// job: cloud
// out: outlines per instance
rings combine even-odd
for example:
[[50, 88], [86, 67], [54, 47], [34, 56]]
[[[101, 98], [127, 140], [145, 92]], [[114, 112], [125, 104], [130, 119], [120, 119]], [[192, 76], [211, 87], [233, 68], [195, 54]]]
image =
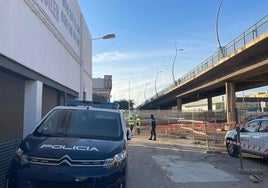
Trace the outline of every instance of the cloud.
[[[94, 69], [94, 76], [98, 75], [100, 78], [104, 74], [108, 74], [113, 76], [112, 100], [129, 99], [129, 88], [130, 90], [130, 98], [135, 100], [135, 103], [142, 103], [145, 99], [144, 95], [146, 82], [150, 83], [146, 90], [146, 98], [148, 99], [155, 95], [155, 91], [156, 69], [163, 71], [158, 76], [156, 87], [157, 87], [157, 92], [160, 92], [173, 84], [171, 69], [175, 53], [175, 48], [171, 46], [171, 48], [167, 49], [125, 52], [121, 51], [112, 51], [98, 54], [93, 56]], [[175, 77], [178, 78], [186, 73], [203, 60], [198, 56], [194, 56], [190, 53], [193, 51], [197, 54], [203, 54], [206, 58], [208, 53], [203, 52], [207, 49], [200, 45], [196, 45], [193, 47], [186, 45], [184, 50], [178, 54], [175, 66]], [[129, 86], [129, 81], [130, 83], [130, 89]]]
[[117, 51], [113, 51], [111, 52], [107, 52], [98, 54], [93, 56], [93, 61], [94, 63], [101, 62], [110, 62], [121, 61], [131, 58], [126, 54], [124, 54]]
[[139, 59], [151, 58], [155, 57], [168, 56], [172, 55], [174, 52], [171, 50], [161, 50], [159, 51], [135, 52], [124, 52], [124, 53], [117, 51], [106, 52], [98, 54], [93, 56], [93, 63], [104, 62], [112, 62], [123, 61]]

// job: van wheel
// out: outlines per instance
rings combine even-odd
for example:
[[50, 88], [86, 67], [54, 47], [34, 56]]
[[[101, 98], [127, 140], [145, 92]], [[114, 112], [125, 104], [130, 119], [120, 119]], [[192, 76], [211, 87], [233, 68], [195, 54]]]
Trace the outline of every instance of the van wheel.
[[238, 157], [239, 151], [238, 150], [238, 146], [230, 143], [226, 143], [226, 146], [228, 154], [233, 157]]

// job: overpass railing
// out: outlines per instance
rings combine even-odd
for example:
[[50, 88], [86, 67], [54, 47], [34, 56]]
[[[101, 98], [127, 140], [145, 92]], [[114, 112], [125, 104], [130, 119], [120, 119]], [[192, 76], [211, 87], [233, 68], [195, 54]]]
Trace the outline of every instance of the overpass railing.
[[[220, 48], [224, 49], [223, 50], [223, 55], [220, 49], [202, 62], [197, 66], [181, 77], [176, 81], [178, 85], [184, 83], [192, 78], [193, 78], [198, 74], [206, 70], [215, 64], [224, 57], [232, 53], [238, 49], [244, 46], [248, 43], [254, 40], [255, 38], [268, 31], [268, 15], [266, 15], [266, 16], [249, 28], [244, 32], [230, 42], [226, 45]], [[168, 91], [177, 86], [173, 83], [166, 88], [162, 90], [156, 95], [155, 95], [148, 100], [146, 101], [142, 104], [139, 106], [142, 106], [151, 101], [163, 95]]]

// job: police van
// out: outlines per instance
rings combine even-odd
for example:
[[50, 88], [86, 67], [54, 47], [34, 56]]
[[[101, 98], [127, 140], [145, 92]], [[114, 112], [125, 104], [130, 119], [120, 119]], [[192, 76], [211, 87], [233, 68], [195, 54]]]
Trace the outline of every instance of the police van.
[[126, 125], [121, 111], [117, 109], [119, 104], [111, 103], [97, 103], [89, 101], [68, 101], [68, 106], [59, 106], [54, 108], [46, 115], [32, 132], [20, 144], [12, 161], [7, 176], [6, 188], [11, 188], [97, 188], [114, 187], [122, 188], [126, 187], [127, 167], [127, 159], [128, 155], [127, 146], [127, 134]]

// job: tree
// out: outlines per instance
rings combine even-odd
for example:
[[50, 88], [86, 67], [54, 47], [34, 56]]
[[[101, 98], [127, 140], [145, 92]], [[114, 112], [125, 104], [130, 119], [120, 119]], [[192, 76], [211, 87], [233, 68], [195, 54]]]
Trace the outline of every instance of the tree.
[[134, 104], [133, 100], [127, 101], [129, 100], [120, 100], [118, 101], [114, 101], [114, 102], [119, 104], [120, 105], [119, 109], [123, 109], [128, 110], [129, 108], [129, 103], [130, 105], [130, 109], [133, 109], [133, 107], [135, 103]]

